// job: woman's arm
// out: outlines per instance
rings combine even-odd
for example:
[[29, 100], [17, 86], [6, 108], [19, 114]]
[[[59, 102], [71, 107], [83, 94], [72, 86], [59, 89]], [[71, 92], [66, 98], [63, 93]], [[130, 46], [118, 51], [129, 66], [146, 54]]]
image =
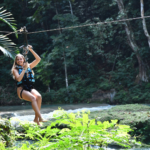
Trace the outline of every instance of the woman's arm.
[[14, 75], [16, 80], [19, 82], [21, 81], [24, 75], [26, 70], [28, 67], [28, 63], [25, 63], [23, 69], [23, 70], [19, 76], [19, 74], [17, 69], [14, 69], [13, 71], [13, 75]]
[[38, 56], [37, 52], [36, 54], [32, 48], [33, 47], [29, 45], [28, 47], [31, 53], [34, 55], [35, 59], [32, 63], [29, 64], [31, 69], [35, 67], [40, 61], [42, 59]]

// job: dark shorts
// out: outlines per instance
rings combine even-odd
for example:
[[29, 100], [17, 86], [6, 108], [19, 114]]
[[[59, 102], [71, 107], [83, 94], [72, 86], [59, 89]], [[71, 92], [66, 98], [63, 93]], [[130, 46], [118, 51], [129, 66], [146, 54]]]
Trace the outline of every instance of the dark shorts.
[[31, 92], [31, 90], [35, 87], [33, 85], [27, 86], [28, 85], [24, 85], [20, 93], [20, 98], [23, 99], [22, 96], [23, 89], [24, 90]]

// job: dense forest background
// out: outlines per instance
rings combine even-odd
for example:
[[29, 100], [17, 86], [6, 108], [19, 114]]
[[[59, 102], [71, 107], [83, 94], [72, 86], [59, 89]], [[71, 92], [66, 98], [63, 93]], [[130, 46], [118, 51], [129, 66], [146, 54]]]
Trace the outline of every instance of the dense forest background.
[[[88, 102], [92, 98], [92, 94], [100, 90], [105, 93], [115, 88], [116, 94], [114, 98], [114, 103], [120, 104], [131, 103], [150, 103], [150, 85], [149, 81], [150, 73], [150, 48], [148, 44], [148, 40], [144, 32], [142, 19], [123, 22], [119, 22], [104, 24], [96, 24], [101, 22], [105, 22], [127, 18], [141, 17], [140, 0], [67, 0], [0, 0], [0, 6], [12, 13], [17, 25], [17, 30], [26, 25], [27, 30], [31, 32], [83, 25], [90, 24], [94, 24], [96, 25], [76, 28], [31, 34], [28, 34], [28, 42], [39, 55], [42, 59], [38, 66], [34, 69], [36, 81], [35, 88], [40, 91], [43, 97], [43, 103], [47, 104], [58, 103], [77, 103]], [[13, 64], [13, 59], [7, 57], [0, 51], [0, 105], [12, 105], [21, 104], [25, 101], [21, 101], [17, 98], [15, 82], [10, 73], [11, 68]], [[24, 38], [20, 33], [17, 39], [13, 33], [12, 35], [8, 36], [17, 46], [11, 50], [16, 53], [23, 53], [18, 47], [24, 44]], [[145, 16], [150, 16], [150, 2], [145, 0], [144, 5]], [[0, 24], [0, 31], [11, 31], [8, 25], [2, 22]], [[150, 31], [150, 18], [146, 19], [147, 30]], [[28, 56], [30, 62], [34, 59], [30, 52]], [[130, 35], [127, 35], [127, 29], [129, 30]], [[105, 101], [109, 103], [109, 99]]]

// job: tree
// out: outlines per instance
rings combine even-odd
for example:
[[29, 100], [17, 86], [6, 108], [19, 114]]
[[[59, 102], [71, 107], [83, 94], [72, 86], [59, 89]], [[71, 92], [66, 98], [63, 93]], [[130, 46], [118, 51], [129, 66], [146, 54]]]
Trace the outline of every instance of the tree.
[[[135, 40], [133, 32], [129, 21], [124, 21], [124, 24], [127, 37], [129, 45], [131, 48], [135, 53], [138, 60], [139, 68], [139, 73], [137, 77], [137, 82], [140, 83], [140, 81], [148, 82], [148, 78], [146, 72], [146, 68], [144, 63], [141, 57], [139, 52], [140, 50], [140, 49], [137, 44]], [[124, 7], [123, 0], [117, 0], [118, 8], [119, 8], [122, 19], [124, 18], [125, 19], [129, 18], [128, 17]]]

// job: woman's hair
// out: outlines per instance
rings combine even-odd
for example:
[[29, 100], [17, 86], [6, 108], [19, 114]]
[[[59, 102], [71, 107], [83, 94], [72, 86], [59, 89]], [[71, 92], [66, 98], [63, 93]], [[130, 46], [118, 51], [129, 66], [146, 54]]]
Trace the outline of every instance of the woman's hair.
[[17, 57], [20, 56], [24, 59], [24, 63], [25, 61], [25, 59], [23, 55], [21, 54], [17, 54], [15, 57], [15, 58], [11, 71], [11, 73], [13, 77], [14, 80], [15, 78], [15, 76], [13, 74], [14, 68], [15, 70], [17, 65], [18, 65], [16, 61], [17, 61]]

